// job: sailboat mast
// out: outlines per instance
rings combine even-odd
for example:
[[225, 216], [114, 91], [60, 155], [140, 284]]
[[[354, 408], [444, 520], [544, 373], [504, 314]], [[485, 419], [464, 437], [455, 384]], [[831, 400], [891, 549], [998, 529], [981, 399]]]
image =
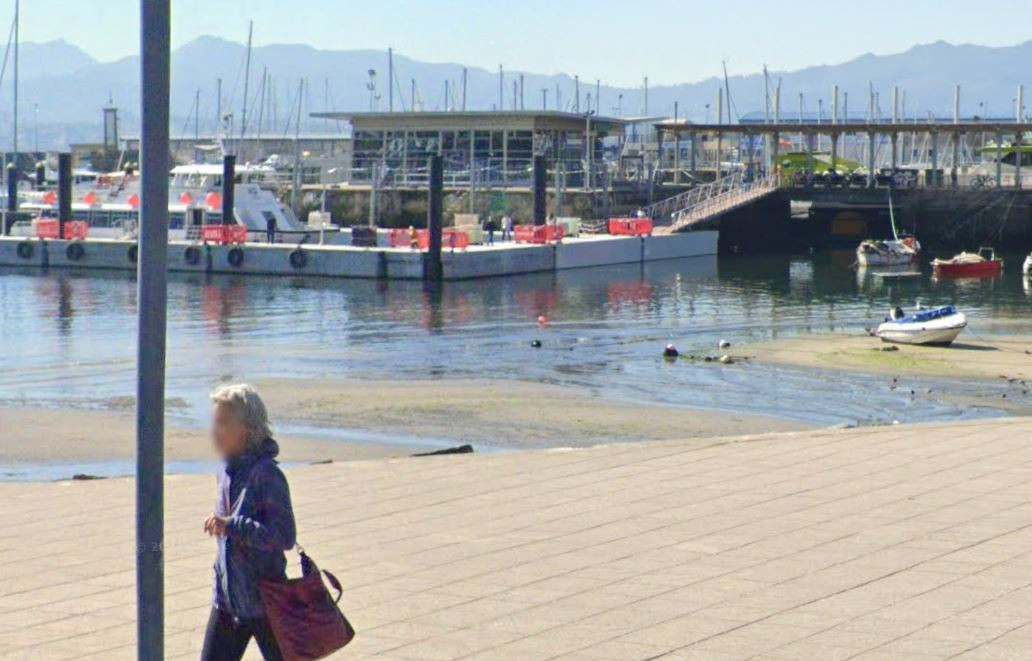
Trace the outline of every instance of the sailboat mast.
[[17, 162], [18, 144], [19, 93], [19, 56], [20, 24], [20, 0], [15, 0], [15, 17], [14, 22], [15, 26], [14, 39], [14, 73], [13, 96], [13, 148], [15, 163]]
[[251, 76], [252, 43], [253, 35], [253, 19], [249, 24], [249, 28], [246, 59], [244, 88], [240, 137], [242, 142], [246, 134], [248, 117], [248, 106], [249, 88]]

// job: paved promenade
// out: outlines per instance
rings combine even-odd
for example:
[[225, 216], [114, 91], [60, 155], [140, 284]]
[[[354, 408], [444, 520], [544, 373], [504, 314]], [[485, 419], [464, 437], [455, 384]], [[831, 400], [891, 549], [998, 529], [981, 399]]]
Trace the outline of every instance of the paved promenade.
[[[342, 604], [360, 634], [341, 659], [902, 659], [1032, 659], [1032, 419], [1010, 420], [814, 432], [724, 440], [617, 445], [586, 450], [459, 456], [290, 468], [302, 544], [347, 586]], [[130, 479], [71, 483], [0, 485], [0, 659], [132, 659], [134, 654], [133, 486]], [[208, 610], [213, 543], [201, 534], [201, 522], [212, 506], [214, 482], [210, 476], [173, 476], [167, 480], [167, 658], [196, 659]]]

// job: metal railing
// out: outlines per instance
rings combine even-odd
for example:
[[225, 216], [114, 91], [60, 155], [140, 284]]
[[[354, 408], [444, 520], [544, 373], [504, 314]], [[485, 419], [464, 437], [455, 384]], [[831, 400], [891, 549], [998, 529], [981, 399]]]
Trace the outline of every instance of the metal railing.
[[653, 219], [655, 223], [662, 225], [672, 223], [676, 214], [684, 210], [691, 208], [712, 197], [736, 189], [742, 185], [744, 174], [740, 171], [736, 171], [729, 175], [710, 183], [694, 187], [685, 192], [653, 204], [645, 209], [645, 215]]
[[745, 182], [742, 177], [737, 173], [706, 186], [704, 191], [700, 192], [701, 197], [682, 208], [672, 213], [670, 231], [677, 231], [728, 212], [767, 196], [779, 188], [780, 180], [776, 173]]

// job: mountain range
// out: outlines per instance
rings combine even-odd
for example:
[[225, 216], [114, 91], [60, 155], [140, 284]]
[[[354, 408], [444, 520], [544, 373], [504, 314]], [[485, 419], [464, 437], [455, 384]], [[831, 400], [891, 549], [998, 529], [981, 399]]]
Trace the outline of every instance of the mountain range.
[[[696, 121], [715, 120], [717, 89], [730, 89], [730, 117], [761, 111], [779, 84], [782, 112], [796, 114], [802, 101], [804, 112], [814, 113], [821, 99], [825, 118], [829, 116], [833, 85], [840, 87], [840, 113], [848, 106], [851, 116], [867, 116], [871, 88], [876, 92], [881, 116], [891, 114], [890, 88], [897, 84], [906, 96], [906, 116], [951, 115], [955, 84], [962, 85], [961, 114], [1013, 118], [1017, 84], [1032, 82], [1026, 64], [1032, 60], [1032, 41], [1009, 47], [955, 45], [939, 41], [889, 55], [866, 54], [839, 64], [814, 66], [790, 72], [742, 73], [675, 85], [650, 87], [646, 109], [644, 86], [625, 88], [601, 85], [601, 109], [597, 108], [595, 81], [581, 81], [579, 111], [593, 109], [604, 115], [673, 115], [676, 102], [680, 116]], [[20, 141], [22, 148], [58, 149], [70, 143], [100, 141], [102, 107], [110, 102], [119, 107], [123, 136], [137, 133], [139, 121], [139, 58], [134, 56], [101, 63], [65, 40], [20, 45]], [[248, 133], [253, 132], [260, 117], [265, 135], [290, 135], [294, 130], [300, 80], [307, 81], [301, 101], [302, 132], [340, 132], [338, 123], [308, 118], [310, 112], [388, 109], [387, 51], [361, 50], [319, 50], [306, 45], [270, 45], [252, 49], [248, 101]], [[172, 132], [176, 137], [214, 132], [219, 114], [217, 80], [222, 79], [222, 115], [232, 114], [235, 133], [242, 127], [247, 51], [244, 45], [213, 37], [199, 37], [173, 51]], [[395, 53], [394, 108], [411, 110], [414, 86], [416, 110], [460, 109], [463, 64], [422, 62]], [[505, 70], [502, 85], [503, 106], [513, 108], [514, 82], [523, 77], [523, 109], [556, 108], [557, 93], [563, 110], [576, 110], [573, 73], [544, 74]], [[499, 71], [468, 67], [466, 108], [488, 110], [499, 106]], [[10, 145], [12, 121], [10, 66], [0, 84], [0, 145]]]

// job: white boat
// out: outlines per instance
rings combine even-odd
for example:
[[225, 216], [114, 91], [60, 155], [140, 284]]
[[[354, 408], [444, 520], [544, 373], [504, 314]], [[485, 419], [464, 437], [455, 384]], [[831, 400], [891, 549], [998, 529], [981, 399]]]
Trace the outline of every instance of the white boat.
[[950, 305], [937, 308], [922, 310], [908, 315], [898, 308], [894, 309], [887, 320], [878, 326], [875, 335], [886, 342], [919, 345], [949, 345], [957, 338], [967, 325], [966, 316]]
[[862, 267], [877, 266], [894, 266], [910, 264], [917, 261], [920, 255], [921, 246], [915, 238], [907, 236], [897, 240], [866, 240], [861, 242], [856, 251], [857, 264]]
[[1028, 278], [1032, 273], [1032, 252], [1025, 259], [1023, 265], [1023, 274]]
[[[132, 171], [93, 175], [76, 175], [73, 187], [72, 220], [88, 222], [90, 238], [131, 238], [136, 235], [140, 195], [138, 174]], [[175, 167], [171, 172], [169, 199], [169, 240], [196, 240], [202, 225], [222, 223], [222, 164], [194, 164]], [[247, 226], [249, 232], [264, 234], [270, 217], [275, 219], [277, 230], [281, 232], [300, 231], [305, 229], [292, 211], [265, 186], [272, 176], [272, 169], [266, 166], [237, 165], [234, 198], [234, 223]], [[32, 212], [37, 218], [55, 218], [57, 213], [57, 195], [54, 190], [27, 192], [18, 210]], [[32, 223], [20, 223], [12, 228], [11, 235], [34, 236], [36, 231]]]

